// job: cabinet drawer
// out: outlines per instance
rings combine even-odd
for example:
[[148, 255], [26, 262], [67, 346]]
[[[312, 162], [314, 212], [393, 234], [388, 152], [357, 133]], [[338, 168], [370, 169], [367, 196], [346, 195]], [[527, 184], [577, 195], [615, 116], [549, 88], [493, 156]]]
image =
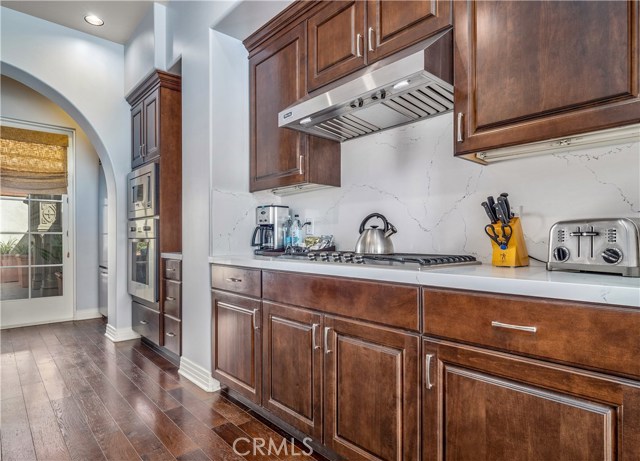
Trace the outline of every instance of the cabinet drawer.
[[178, 282], [170, 280], [164, 280], [164, 313], [172, 316], [181, 319], [181, 282]]
[[279, 272], [263, 271], [264, 288], [263, 299], [304, 307], [315, 310], [374, 322], [400, 328], [418, 331], [420, 326], [419, 299], [419, 288], [414, 286], [351, 279], [339, 277], [330, 277]]
[[181, 321], [172, 318], [164, 314], [164, 347], [179, 356], [181, 355]]
[[429, 289], [423, 289], [424, 334], [469, 343], [473, 343], [525, 355], [535, 356], [584, 366], [628, 376], [640, 377], [640, 363], [637, 359], [640, 353], [640, 309], [592, 305], [571, 302], [479, 293]]
[[148, 339], [157, 345], [160, 345], [159, 327], [160, 317], [160, 313], [144, 306], [134, 301], [132, 304], [132, 329], [144, 337]]
[[254, 297], [261, 297], [262, 290], [261, 287], [261, 271], [257, 270], [228, 266], [212, 265], [211, 282], [213, 289], [217, 289], [229, 291]]
[[173, 259], [165, 259], [165, 265], [164, 278], [171, 280], [181, 281], [181, 261]]

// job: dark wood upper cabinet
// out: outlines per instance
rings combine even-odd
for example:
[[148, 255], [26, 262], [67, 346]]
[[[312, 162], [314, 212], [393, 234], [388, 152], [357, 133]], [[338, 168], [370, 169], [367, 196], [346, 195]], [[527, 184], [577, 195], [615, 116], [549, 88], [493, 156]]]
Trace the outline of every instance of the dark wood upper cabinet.
[[339, 144], [325, 139], [314, 138], [296, 131], [278, 127], [278, 113], [298, 100], [306, 94], [306, 45], [304, 24], [301, 24], [264, 45], [249, 61], [250, 75], [250, 191], [254, 191], [313, 183], [331, 185], [340, 185]]
[[322, 366], [323, 362], [322, 339], [322, 315], [310, 311], [263, 301], [263, 406], [281, 419], [319, 442], [322, 440]]
[[327, 6], [311, 16], [307, 21], [308, 41], [308, 88], [310, 92], [422, 40], [452, 25], [451, 2], [447, 0], [372, 0], [366, 1], [356, 0], [326, 2]]
[[131, 165], [133, 169], [150, 162], [157, 161], [161, 153], [170, 156], [175, 156], [175, 152], [181, 153], [181, 77], [160, 71], [155, 71], [126, 97], [131, 107], [132, 146], [131, 151]]
[[396, 0], [367, 0], [367, 59], [369, 64], [388, 56], [404, 48], [420, 41], [452, 25], [451, 0], [404, 0], [400, 2]]
[[419, 381], [419, 336], [330, 316], [325, 316], [324, 330], [325, 358], [324, 444], [345, 458], [351, 460], [410, 460], [418, 458], [419, 416], [418, 403], [420, 398]]
[[308, 90], [312, 91], [324, 85], [356, 70], [366, 66], [365, 51], [365, 2], [357, 1], [343, 1], [327, 2], [327, 6], [309, 18], [307, 22], [308, 50]]
[[262, 366], [261, 351], [261, 304], [259, 300], [213, 290], [212, 295], [212, 376], [247, 399], [259, 404], [261, 403]]
[[456, 155], [471, 154], [496, 148], [562, 137], [640, 122], [639, 72], [640, 37], [637, 1], [587, 1], [581, 2], [547, 1], [455, 1], [453, 6], [455, 23], [454, 68], [455, 75]]
[[569, 368], [446, 342], [423, 340], [424, 371], [423, 386], [423, 422], [422, 461], [451, 460], [496, 461], [581, 460], [603, 461], [617, 459], [640, 459], [640, 444], [637, 437], [640, 432], [640, 387], [631, 382]]

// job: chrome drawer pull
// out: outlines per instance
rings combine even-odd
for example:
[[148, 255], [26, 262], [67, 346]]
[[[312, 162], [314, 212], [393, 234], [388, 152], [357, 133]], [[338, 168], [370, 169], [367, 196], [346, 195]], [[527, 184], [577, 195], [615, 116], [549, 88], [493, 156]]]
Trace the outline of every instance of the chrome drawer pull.
[[328, 354], [332, 352], [333, 351], [329, 349], [328, 341], [328, 337], [329, 331], [332, 329], [329, 327], [325, 327], [324, 330], [324, 341], [325, 353]]
[[173, 297], [167, 297], [166, 296], [165, 301], [175, 301], [175, 298]]
[[145, 325], [149, 324], [148, 323], [148, 321], [144, 320], [140, 320], [139, 323]]
[[368, 32], [368, 51], [370, 52], [374, 52], [373, 34], [374, 30], [373, 27], [369, 27]]
[[230, 277], [225, 279], [227, 282], [238, 283], [242, 282], [242, 279]]
[[491, 324], [492, 327], [508, 329], [522, 331], [532, 333], [536, 333], [537, 331], [537, 327], [533, 326], [523, 326], [503, 323], [495, 321], [492, 321]]
[[166, 271], [170, 272], [174, 272], [177, 270], [174, 268], [166, 268]]
[[170, 337], [174, 337], [177, 335], [173, 334], [175, 333], [170, 332], [166, 333], [166, 336]]
[[260, 309], [254, 309], [253, 312], [253, 328], [256, 330], [260, 329], [259, 328], [259, 326], [257, 324], [257, 314], [259, 310]]
[[317, 345], [316, 340], [316, 331], [319, 324], [314, 323], [313, 325], [312, 323], [312, 344], [313, 350], [316, 350], [321, 348], [321, 346]]
[[356, 57], [362, 57], [361, 47], [360, 46], [362, 38], [362, 36], [361, 34], [357, 34], [356, 39]]
[[425, 361], [425, 387], [429, 390], [433, 388], [433, 384], [431, 381], [431, 373], [430, 371], [432, 358], [434, 357], [434, 354], [426, 354]]

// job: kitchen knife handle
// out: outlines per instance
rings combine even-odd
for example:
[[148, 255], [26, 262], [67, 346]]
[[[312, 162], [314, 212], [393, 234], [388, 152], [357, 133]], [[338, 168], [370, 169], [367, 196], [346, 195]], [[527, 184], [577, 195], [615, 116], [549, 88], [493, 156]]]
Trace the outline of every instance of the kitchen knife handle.
[[253, 326], [254, 330], [258, 330], [259, 328], [258, 324], [257, 323], [257, 316], [259, 309], [258, 310], [257, 308], [253, 310], [253, 317], [252, 322], [253, 320]]
[[431, 362], [434, 356], [434, 354], [426, 354], [425, 359], [425, 387], [429, 390], [433, 388], [433, 384], [431, 381]]
[[356, 37], [356, 57], [362, 57], [361, 44], [362, 39], [362, 35], [358, 33]]
[[463, 118], [463, 114], [464, 113], [460, 112], [457, 115], [457, 142], [463, 142], [462, 123]]
[[373, 27], [369, 27], [368, 32], [368, 50], [369, 52], [373, 52], [375, 51], [373, 41], [373, 34], [374, 30]]
[[497, 220], [493, 211], [489, 206], [489, 205], [486, 201], [481, 203], [481, 204], [485, 210], [486, 213], [490, 220], [491, 224], [496, 224]]
[[319, 345], [317, 345], [316, 338], [317, 335], [316, 334], [317, 329], [319, 326], [319, 324], [315, 323], [313, 323], [312, 326], [312, 344], [313, 350], [316, 350], [321, 348], [321, 346]]
[[325, 327], [324, 330], [324, 341], [325, 353], [328, 354], [332, 352], [333, 351], [329, 349], [328, 339], [329, 331], [332, 329], [329, 327]]
[[496, 321], [492, 321], [490, 326], [497, 328], [501, 328], [522, 331], [536, 334], [538, 328], [534, 326], [525, 326], [510, 324], [503, 323]]

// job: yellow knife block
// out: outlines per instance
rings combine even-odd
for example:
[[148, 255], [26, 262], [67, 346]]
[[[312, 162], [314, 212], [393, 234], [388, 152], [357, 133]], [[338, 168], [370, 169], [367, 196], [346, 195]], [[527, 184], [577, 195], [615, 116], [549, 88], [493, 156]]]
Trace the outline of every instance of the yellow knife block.
[[[519, 217], [512, 217], [509, 223], [512, 229], [512, 234], [506, 249], [501, 249], [499, 245], [492, 241], [493, 253], [492, 260], [492, 264], [497, 267], [520, 267], [529, 266], [529, 258], [523, 232]], [[500, 223], [494, 225], [497, 234], [502, 240], [502, 229]]]

